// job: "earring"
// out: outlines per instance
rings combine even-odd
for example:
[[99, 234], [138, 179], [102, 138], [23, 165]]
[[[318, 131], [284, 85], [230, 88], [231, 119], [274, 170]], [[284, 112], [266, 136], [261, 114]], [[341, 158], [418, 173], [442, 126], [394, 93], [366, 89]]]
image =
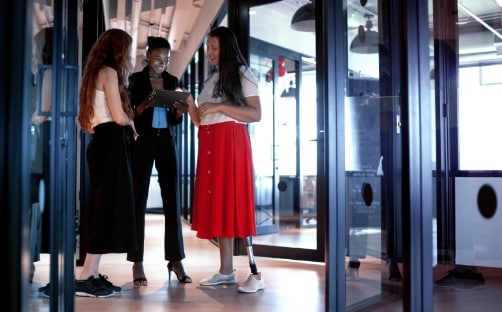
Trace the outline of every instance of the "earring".
[[144, 58], [142, 61], [143, 68], [144, 67], [146, 67], [149, 63], [149, 59], [148, 58]]

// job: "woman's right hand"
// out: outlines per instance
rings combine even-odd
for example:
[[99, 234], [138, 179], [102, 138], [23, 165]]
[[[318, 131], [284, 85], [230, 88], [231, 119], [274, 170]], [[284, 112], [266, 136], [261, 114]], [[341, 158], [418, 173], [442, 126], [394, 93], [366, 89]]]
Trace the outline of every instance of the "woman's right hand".
[[143, 102], [142, 105], [144, 105], [144, 109], [155, 106], [154, 105], [154, 95], [155, 91], [152, 91]]
[[139, 135], [136, 130], [135, 126], [134, 121], [135, 120], [131, 119], [128, 124], [132, 129], [133, 135], [133, 139], [136, 140], [139, 136]]
[[145, 99], [141, 104], [136, 107], [136, 116], [138, 116], [142, 114], [147, 108], [155, 106], [154, 105], [154, 91], [152, 91]]

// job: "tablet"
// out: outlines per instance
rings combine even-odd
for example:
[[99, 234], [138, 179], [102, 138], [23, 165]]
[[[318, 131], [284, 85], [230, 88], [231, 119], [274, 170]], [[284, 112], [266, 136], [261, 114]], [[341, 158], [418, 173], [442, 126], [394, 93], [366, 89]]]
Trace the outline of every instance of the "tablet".
[[189, 97], [190, 93], [188, 92], [177, 91], [171, 90], [156, 90], [154, 93], [154, 106], [161, 107], [171, 108], [173, 107], [173, 103], [179, 101], [184, 101]]

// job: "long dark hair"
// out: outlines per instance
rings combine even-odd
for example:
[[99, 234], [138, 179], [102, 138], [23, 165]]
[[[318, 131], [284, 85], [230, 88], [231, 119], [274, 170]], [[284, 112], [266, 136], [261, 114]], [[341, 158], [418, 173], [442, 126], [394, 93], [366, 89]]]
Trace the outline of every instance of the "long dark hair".
[[240, 67], [243, 66], [249, 67], [239, 48], [236, 37], [232, 30], [226, 27], [221, 26], [211, 30], [208, 36], [217, 38], [219, 41], [219, 45], [220, 51], [218, 65], [219, 77], [212, 94], [215, 97], [224, 97], [231, 103], [235, 105], [241, 106], [245, 105], [241, 81], [241, 74]]

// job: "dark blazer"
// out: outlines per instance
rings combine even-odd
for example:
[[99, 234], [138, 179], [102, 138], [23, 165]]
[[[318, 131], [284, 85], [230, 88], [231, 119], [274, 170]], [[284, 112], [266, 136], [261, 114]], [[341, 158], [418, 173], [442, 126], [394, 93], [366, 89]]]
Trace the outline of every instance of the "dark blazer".
[[[142, 103], [153, 90], [149, 76], [149, 69], [147, 65], [142, 71], [134, 73], [129, 77], [129, 94], [131, 105], [134, 110]], [[148, 108], [139, 116], [135, 116], [135, 126], [138, 134], [146, 133], [152, 130], [153, 108]], [[166, 71], [162, 72], [162, 78], [164, 82], [164, 89], [169, 90], [174, 90], [179, 86], [179, 82], [177, 78]], [[172, 110], [166, 107], [171, 137], [175, 136], [175, 126], [181, 123], [183, 118], [176, 118], [175, 110]]]

